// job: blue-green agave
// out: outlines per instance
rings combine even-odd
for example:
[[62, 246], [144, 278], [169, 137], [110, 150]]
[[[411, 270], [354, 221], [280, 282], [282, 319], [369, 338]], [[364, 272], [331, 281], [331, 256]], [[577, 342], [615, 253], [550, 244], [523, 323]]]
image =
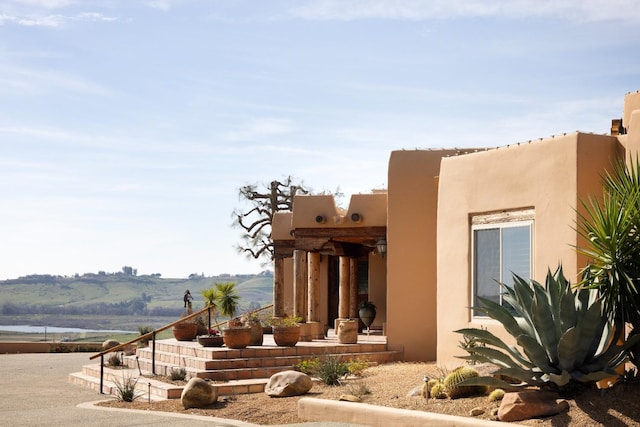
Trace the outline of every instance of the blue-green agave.
[[[488, 299], [479, 298], [485, 306], [475, 308], [501, 323], [509, 334], [515, 338], [518, 346], [509, 345], [487, 330], [472, 328], [461, 329], [456, 332], [475, 339], [481, 345], [465, 348], [469, 355], [460, 358], [478, 362], [488, 362], [498, 366], [499, 370], [495, 373], [517, 379], [524, 384], [542, 386], [554, 384], [560, 388], [572, 381], [587, 383], [618, 375], [614, 369], [627, 359], [627, 349], [638, 341], [635, 337], [621, 345], [617, 344], [621, 331], [615, 331], [607, 317], [602, 312], [602, 304], [593, 288], [573, 290], [559, 266], [554, 274], [548, 272], [544, 287], [534, 280], [527, 281], [514, 274], [514, 287], [502, 285], [505, 292], [502, 298], [511, 305], [512, 311]], [[470, 380], [475, 384], [482, 384], [514, 388], [510, 384], [492, 377], [484, 377]]]

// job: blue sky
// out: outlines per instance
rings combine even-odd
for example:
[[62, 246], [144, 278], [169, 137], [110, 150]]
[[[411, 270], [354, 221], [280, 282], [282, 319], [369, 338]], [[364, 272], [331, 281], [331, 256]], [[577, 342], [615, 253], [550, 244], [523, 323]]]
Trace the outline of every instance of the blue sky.
[[43, 273], [67, 275], [133, 266], [140, 274], [161, 273], [163, 277], [186, 277], [190, 274], [253, 273], [264, 269], [260, 262], [248, 260], [234, 251], [241, 231], [230, 227], [232, 209], [242, 206], [236, 192], [241, 185], [295, 176], [316, 191], [339, 189], [347, 195], [385, 187], [389, 152], [400, 149], [499, 146], [577, 130], [607, 134], [612, 118], [621, 117], [624, 93], [640, 89], [640, 8], [637, 0], [403, 0], [300, 0], [296, 1], [170, 0], [2, 0], [0, 10], [0, 279]]

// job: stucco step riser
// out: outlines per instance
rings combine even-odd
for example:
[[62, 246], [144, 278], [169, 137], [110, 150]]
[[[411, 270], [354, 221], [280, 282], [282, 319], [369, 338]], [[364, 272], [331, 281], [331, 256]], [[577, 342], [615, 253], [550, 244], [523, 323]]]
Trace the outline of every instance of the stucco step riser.
[[[178, 386], [169, 389], [158, 387], [152, 384], [150, 389], [148, 384], [144, 382], [144, 378], [141, 378], [135, 388], [141, 393], [140, 399], [148, 398], [148, 394], [150, 391], [153, 400], [180, 399], [183, 387]], [[218, 388], [219, 395], [228, 395], [258, 393], [264, 392], [266, 382], [260, 382], [251, 384], [215, 384], [214, 386]], [[71, 374], [69, 379], [72, 383], [100, 393], [100, 385], [99, 378], [93, 377], [83, 377]], [[117, 396], [118, 391], [115, 382], [103, 379], [103, 394]]]
[[[156, 346], [156, 355], [162, 353], [173, 354], [179, 357], [185, 357], [211, 359], [233, 359], [255, 357], [272, 357], [302, 355], [334, 354], [366, 352], [388, 351], [387, 344], [379, 343], [339, 344], [328, 342], [326, 346], [296, 346], [292, 347], [262, 346], [253, 346], [242, 349], [212, 348], [204, 347], [186, 347], [174, 344], [158, 342]], [[151, 347], [144, 347], [137, 350], [138, 357], [145, 357], [149, 358], [152, 351]]]
[[[339, 357], [346, 360], [357, 359], [361, 359], [377, 363], [385, 363], [396, 360], [400, 360], [401, 356], [399, 352], [388, 352], [359, 353], [343, 354], [288, 356], [276, 357], [233, 359], [224, 359], [210, 360], [176, 357], [166, 354], [156, 354], [156, 365], [161, 364], [165, 364], [201, 370], [242, 369], [288, 366], [292, 366], [297, 364], [304, 360], [326, 357]], [[146, 370], [151, 363], [151, 359], [139, 358], [140, 367]], [[128, 366], [135, 369], [137, 366], [135, 358], [127, 358], [126, 361]]]

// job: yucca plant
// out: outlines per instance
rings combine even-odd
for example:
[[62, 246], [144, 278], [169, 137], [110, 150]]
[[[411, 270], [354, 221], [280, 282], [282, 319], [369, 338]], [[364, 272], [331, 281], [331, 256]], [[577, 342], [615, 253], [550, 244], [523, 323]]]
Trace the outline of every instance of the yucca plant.
[[[640, 333], [640, 164], [637, 158], [627, 166], [622, 159], [614, 163], [611, 172], [607, 172], [602, 179], [604, 192], [601, 200], [593, 198], [581, 202], [585, 213], [578, 213], [577, 230], [588, 244], [576, 249], [589, 258], [589, 263], [583, 270], [583, 280], [578, 284], [582, 287], [596, 289], [603, 304], [604, 312], [619, 330], [623, 331], [627, 323], [633, 326], [632, 336]], [[640, 362], [640, 349], [634, 349], [633, 356], [634, 364]]]
[[[500, 322], [509, 334], [515, 338], [518, 346], [509, 345], [487, 330], [472, 328], [461, 329], [456, 332], [476, 339], [482, 345], [466, 348], [469, 355], [461, 358], [477, 362], [488, 362], [499, 366], [498, 374], [514, 378], [527, 385], [564, 387], [572, 381], [587, 383], [618, 375], [614, 369], [627, 359], [627, 349], [640, 338], [634, 338], [621, 345], [616, 344], [619, 334], [602, 312], [602, 304], [593, 289], [572, 289], [560, 266], [553, 275], [549, 270], [544, 286], [533, 280], [527, 281], [514, 274], [514, 287], [502, 285], [505, 292], [504, 297], [514, 311], [515, 316], [510, 310], [488, 299], [480, 298], [484, 306], [474, 308]], [[510, 383], [490, 377], [468, 380], [470, 384], [482, 384], [513, 388]]]

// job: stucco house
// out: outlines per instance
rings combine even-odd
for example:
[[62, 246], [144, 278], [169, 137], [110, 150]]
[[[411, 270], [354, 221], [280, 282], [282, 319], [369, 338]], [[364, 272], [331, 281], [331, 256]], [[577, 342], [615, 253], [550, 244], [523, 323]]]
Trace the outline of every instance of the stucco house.
[[456, 149], [392, 151], [390, 155], [387, 190], [352, 196], [347, 209], [337, 208], [332, 196], [295, 196], [292, 212], [279, 212], [273, 220], [272, 235], [275, 246], [274, 281], [274, 309], [276, 315], [296, 314], [305, 320], [303, 339], [320, 338], [341, 319], [357, 317], [357, 306], [360, 301], [371, 300], [378, 306], [374, 328], [385, 334], [389, 344], [403, 346], [405, 360], [437, 361], [444, 366], [461, 363], [455, 356], [465, 354], [458, 346], [462, 337], [452, 331], [467, 327], [485, 327], [508, 340], [500, 325], [472, 311], [477, 295], [500, 301], [498, 281], [509, 283], [513, 272], [542, 281], [549, 270], [562, 263], [565, 274], [574, 281], [587, 261], [575, 251], [575, 246], [583, 246], [575, 227], [581, 199], [602, 194], [601, 177], [615, 158], [635, 156], [640, 146], [640, 91], [625, 95], [623, 118], [612, 120], [611, 134], [605, 135], [575, 132], [498, 148], [465, 150]]

